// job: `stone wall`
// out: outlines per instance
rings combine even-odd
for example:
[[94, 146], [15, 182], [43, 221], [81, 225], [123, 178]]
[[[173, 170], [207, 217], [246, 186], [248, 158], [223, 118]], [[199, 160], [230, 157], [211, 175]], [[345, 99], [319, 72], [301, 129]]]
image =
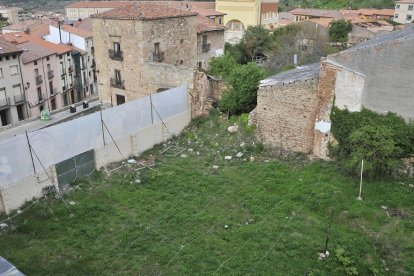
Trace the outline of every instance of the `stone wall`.
[[287, 84], [282, 84], [259, 87], [256, 111], [257, 135], [259, 139], [266, 145], [273, 147], [280, 148], [290, 151], [307, 153], [311, 153], [313, 147], [315, 119], [318, 101], [317, 89], [318, 87], [318, 78], [314, 78], [306, 81], [299, 81]]

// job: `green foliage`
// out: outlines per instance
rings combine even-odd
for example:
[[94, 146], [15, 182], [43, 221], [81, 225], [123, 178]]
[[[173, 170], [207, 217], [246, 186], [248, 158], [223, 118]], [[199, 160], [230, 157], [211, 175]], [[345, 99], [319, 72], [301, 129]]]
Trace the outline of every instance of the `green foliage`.
[[340, 273], [344, 273], [347, 275], [358, 275], [358, 271], [356, 267], [353, 265], [355, 265], [353, 260], [351, 259], [349, 255], [347, 255], [345, 249], [341, 248], [339, 248], [335, 250], [335, 259], [338, 263], [339, 264], [335, 270], [336, 272]]
[[237, 44], [233, 45], [227, 42], [225, 44], [225, 54], [229, 54], [229, 55], [233, 56], [237, 63], [241, 64], [244, 59], [243, 56], [243, 51], [241, 48], [240, 44]]
[[348, 40], [348, 35], [352, 30], [353, 25], [352, 25], [351, 21], [343, 20], [345, 19], [339, 19], [341, 20], [336, 20], [331, 22], [329, 28], [329, 36], [331, 41], [336, 42], [347, 42]]
[[332, 124], [332, 133], [339, 144], [330, 148], [332, 155], [336, 157], [353, 173], [359, 173], [361, 159], [364, 159], [365, 171], [367, 175], [372, 176], [390, 175], [398, 165], [401, 158], [406, 157], [414, 152], [414, 128], [413, 124], [408, 124], [400, 117], [393, 113], [383, 115], [364, 109], [360, 112], [351, 112], [334, 107], [331, 114]]
[[261, 25], [257, 25], [255, 26], [248, 26], [244, 33], [242, 38], [239, 44], [243, 54], [243, 58], [242, 63], [247, 63], [252, 61], [256, 54], [264, 54], [270, 49], [271, 43], [271, 39], [269, 31]]
[[256, 106], [257, 100], [257, 95], [258, 85], [260, 81], [266, 76], [265, 70], [254, 63], [248, 63], [247, 65], [243, 65], [235, 67], [227, 79], [231, 87], [229, 91], [224, 94], [222, 99], [219, 104], [221, 110], [230, 112], [232, 114], [239, 114], [249, 112]]
[[8, 25], [9, 25], [8, 20], [8, 18], [4, 17], [3, 14], [0, 13], [0, 29]]
[[394, 26], [402, 25], [402, 24], [390, 19], [385, 19], [383, 20]]
[[218, 57], [214, 57], [210, 60], [209, 65], [209, 74], [220, 77], [227, 80], [231, 73], [238, 65], [234, 56], [228, 53], [227, 52], [224, 56]]
[[395, 0], [360, 0], [356, 1], [348, 0], [281, 0], [279, 5], [285, 9], [285, 10], [290, 9], [303, 5], [310, 8], [333, 9], [346, 9], [350, 8], [354, 9], [367, 8], [374, 8], [378, 9], [387, 8], [394, 8]]

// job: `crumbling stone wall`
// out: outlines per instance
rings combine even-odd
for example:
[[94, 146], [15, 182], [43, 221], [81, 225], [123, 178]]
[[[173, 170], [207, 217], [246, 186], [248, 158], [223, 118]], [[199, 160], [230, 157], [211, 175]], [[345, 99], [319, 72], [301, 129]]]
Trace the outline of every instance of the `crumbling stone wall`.
[[313, 147], [315, 118], [319, 98], [317, 94], [318, 84], [318, 78], [314, 78], [308, 80], [295, 82], [287, 84], [281, 84], [259, 87], [256, 111], [257, 135], [259, 139], [266, 145], [287, 150], [296, 152], [311, 153]]

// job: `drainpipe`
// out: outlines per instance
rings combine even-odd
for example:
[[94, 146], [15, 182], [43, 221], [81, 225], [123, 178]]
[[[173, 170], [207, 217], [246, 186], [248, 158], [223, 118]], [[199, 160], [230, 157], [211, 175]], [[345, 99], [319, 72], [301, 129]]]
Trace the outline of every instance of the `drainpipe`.
[[50, 106], [49, 99], [48, 90], [45, 72], [44, 65], [44, 60], [42, 59], [44, 59], [42, 56], [41, 60], [42, 64], [43, 78], [45, 80], [44, 83], [46, 85], [44, 85], [46, 93], [46, 100], [49, 112], [51, 111]]
[[58, 23], [59, 33], [60, 43], [62, 43], [61, 28], [61, 22], [59, 19]]
[[27, 118], [31, 117], [29, 112], [28, 105], [26, 101], [26, 90], [24, 80], [23, 78], [22, 67], [23, 64], [21, 60], [21, 56], [19, 54], [18, 56], [19, 68], [21, 80], [23, 88], [23, 98], [26, 111]]

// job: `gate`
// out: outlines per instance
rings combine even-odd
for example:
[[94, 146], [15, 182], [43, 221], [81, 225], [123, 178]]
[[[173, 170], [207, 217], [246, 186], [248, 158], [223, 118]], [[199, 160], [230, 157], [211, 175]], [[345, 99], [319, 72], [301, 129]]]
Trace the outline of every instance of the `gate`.
[[55, 165], [56, 170], [59, 188], [64, 190], [68, 188], [69, 184], [80, 178], [91, 175], [95, 170], [95, 165], [94, 152], [95, 151], [91, 150], [80, 154], [74, 157], [61, 162]]

